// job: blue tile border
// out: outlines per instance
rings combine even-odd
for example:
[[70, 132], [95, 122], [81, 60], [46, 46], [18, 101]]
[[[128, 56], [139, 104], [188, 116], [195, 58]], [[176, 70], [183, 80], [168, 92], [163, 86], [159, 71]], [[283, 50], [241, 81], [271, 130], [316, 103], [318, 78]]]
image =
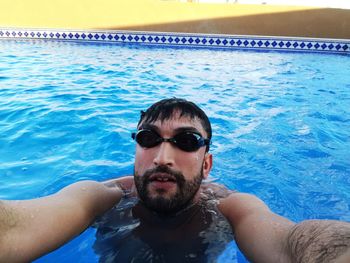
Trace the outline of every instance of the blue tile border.
[[194, 34], [181, 33], [125, 31], [120, 31], [68, 30], [40, 29], [20, 29], [0, 28], [0, 39], [26, 39], [49, 40], [61, 41], [88, 42], [128, 44], [187, 47], [202, 48], [213, 48], [256, 50], [266, 51], [271, 50], [314, 52], [322, 52], [331, 53], [350, 54], [350, 40], [324, 39], [315, 39], [291, 37], [275, 37], [253, 36]]

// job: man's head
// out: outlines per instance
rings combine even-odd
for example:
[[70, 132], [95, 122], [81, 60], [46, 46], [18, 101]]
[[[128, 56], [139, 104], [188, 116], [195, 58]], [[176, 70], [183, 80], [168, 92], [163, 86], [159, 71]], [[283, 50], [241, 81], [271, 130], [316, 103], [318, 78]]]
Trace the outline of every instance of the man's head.
[[172, 214], [177, 212], [190, 204], [196, 196], [202, 180], [207, 177], [212, 166], [212, 155], [208, 152], [209, 148], [209, 143], [212, 133], [210, 123], [205, 113], [195, 104], [183, 99], [173, 98], [162, 100], [154, 104], [144, 112], [142, 110], [140, 119], [137, 127], [138, 131], [134, 136], [137, 142], [136, 151], [134, 176], [137, 189], [140, 199], [150, 208], [160, 213]]

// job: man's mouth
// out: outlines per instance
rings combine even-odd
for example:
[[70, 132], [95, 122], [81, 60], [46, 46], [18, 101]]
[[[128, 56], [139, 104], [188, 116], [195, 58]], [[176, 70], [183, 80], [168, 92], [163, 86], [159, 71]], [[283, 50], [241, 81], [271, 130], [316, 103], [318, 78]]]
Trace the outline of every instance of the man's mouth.
[[150, 186], [157, 191], [169, 191], [169, 190], [174, 188], [177, 184], [177, 181], [175, 177], [169, 174], [165, 173], [155, 173], [149, 177]]
[[155, 174], [150, 176], [149, 181], [154, 182], [154, 181], [161, 182], [172, 182], [176, 183], [176, 178], [174, 176], [164, 173], [157, 173]]

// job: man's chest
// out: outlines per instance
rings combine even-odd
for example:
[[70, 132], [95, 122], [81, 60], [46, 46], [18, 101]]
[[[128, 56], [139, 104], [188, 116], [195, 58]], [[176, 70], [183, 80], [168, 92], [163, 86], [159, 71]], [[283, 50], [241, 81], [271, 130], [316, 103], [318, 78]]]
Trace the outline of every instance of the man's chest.
[[208, 213], [204, 209], [196, 207], [177, 217], [166, 219], [150, 214], [142, 208], [138, 210], [132, 209], [130, 210], [126, 209], [121, 212], [120, 210], [111, 211], [102, 218], [97, 226], [96, 241], [94, 245], [95, 252], [100, 256], [100, 262], [189, 262], [210, 262], [224, 250], [226, 244], [233, 239], [231, 231], [229, 226], [224, 218], [212, 211]]

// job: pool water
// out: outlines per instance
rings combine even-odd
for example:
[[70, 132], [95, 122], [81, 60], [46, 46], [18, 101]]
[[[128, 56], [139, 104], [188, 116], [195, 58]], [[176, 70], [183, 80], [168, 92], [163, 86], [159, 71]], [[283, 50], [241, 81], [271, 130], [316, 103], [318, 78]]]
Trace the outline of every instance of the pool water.
[[[276, 212], [295, 221], [317, 218], [350, 221], [350, 57], [330, 54], [229, 51], [215, 51], [200, 49], [181, 49], [54, 42], [42, 42], [0, 41], [0, 199], [23, 199], [39, 197], [53, 193], [65, 186], [79, 180], [90, 179], [100, 181], [132, 173], [133, 167], [134, 144], [129, 135], [135, 128], [140, 112], [159, 99], [176, 96], [196, 102], [206, 111], [212, 121], [214, 166], [210, 178], [233, 189], [254, 194], [262, 199]], [[92, 248], [95, 238], [95, 229], [91, 228], [66, 245], [35, 262], [99, 262]], [[243, 262], [235, 244], [231, 241], [217, 262]]]

